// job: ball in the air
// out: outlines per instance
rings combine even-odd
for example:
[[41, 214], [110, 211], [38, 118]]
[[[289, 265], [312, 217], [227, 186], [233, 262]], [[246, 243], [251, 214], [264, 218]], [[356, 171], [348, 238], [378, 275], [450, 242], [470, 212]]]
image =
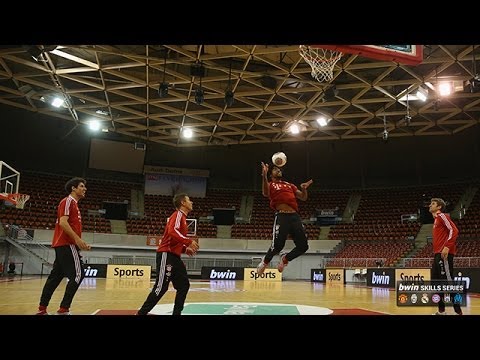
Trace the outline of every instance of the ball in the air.
[[278, 152], [272, 155], [272, 161], [275, 166], [281, 167], [284, 166], [287, 162], [287, 158], [284, 152]]

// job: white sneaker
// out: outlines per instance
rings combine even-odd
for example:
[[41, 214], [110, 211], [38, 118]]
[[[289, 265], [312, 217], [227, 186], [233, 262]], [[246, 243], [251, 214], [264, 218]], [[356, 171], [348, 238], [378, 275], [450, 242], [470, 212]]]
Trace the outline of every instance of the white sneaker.
[[436, 312], [432, 315], [447, 315], [446, 311], [442, 312], [436, 311], [438, 312]]
[[57, 315], [71, 315], [73, 314], [69, 311], [65, 312], [58, 312], [58, 311], [54, 314]]
[[262, 275], [267, 267], [269, 265], [264, 262], [264, 258], [262, 258], [262, 261], [258, 264], [257, 269], [257, 273], [258, 275]]

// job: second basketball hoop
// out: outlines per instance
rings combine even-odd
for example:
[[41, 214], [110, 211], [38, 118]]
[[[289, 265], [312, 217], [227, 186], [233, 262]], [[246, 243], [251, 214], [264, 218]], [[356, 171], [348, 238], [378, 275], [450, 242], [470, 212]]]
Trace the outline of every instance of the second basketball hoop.
[[333, 80], [333, 72], [335, 64], [340, 60], [343, 54], [342, 52], [335, 50], [326, 49], [317, 47], [312, 47], [304, 45], [300, 45], [299, 52], [303, 59], [310, 65], [312, 69], [311, 74], [317, 81], [322, 82], [329, 82]]

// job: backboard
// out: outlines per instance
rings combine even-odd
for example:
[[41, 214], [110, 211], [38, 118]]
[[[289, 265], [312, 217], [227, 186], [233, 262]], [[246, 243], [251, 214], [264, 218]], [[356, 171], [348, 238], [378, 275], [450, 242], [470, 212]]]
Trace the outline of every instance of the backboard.
[[20, 172], [15, 169], [4, 162], [0, 160], [0, 193], [7, 193], [9, 194], [14, 193], [18, 193], [20, 181]]
[[20, 176], [20, 172], [15, 169], [4, 162], [0, 160], [0, 201], [6, 205], [15, 205], [16, 208], [23, 209], [25, 204], [25, 202], [29, 200], [30, 196], [26, 194], [19, 194]]
[[190, 219], [188, 218], [186, 219], [187, 223], [187, 227], [188, 231], [187, 232], [187, 236], [196, 236], [197, 234], [197, 219]]
[[382, 60], [387, 60], [409, 65], [419, 65], [423, 60], [423, 45], [310, 45], [311, 47], [326, 48], [324, 49], [335, 50], [344, 53], [357, 54], [361, 56]]

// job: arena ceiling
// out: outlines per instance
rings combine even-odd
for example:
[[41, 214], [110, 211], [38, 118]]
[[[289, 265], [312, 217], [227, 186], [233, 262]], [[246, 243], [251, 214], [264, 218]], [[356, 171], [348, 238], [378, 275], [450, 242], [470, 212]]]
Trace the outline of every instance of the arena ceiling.
[[[151, 141], [175, 147], [372, 138], [382, 138], [386, 129], [389, 137], [452, 135], [478, 124], [480, 117], [480, 88], [465, 89], [463, 84], [476, 78], [475, 58], [480, 58], [480, 45], [424, 45], [424, 61], [416, 66], [366, 58], [358, 55], [344, 54], [335, 67], [332, 82], [321, 83], [311, 77], [311, 68], [299, 54], [298, 45], [44, 45], [32, 46], [0, 46], [0, 103], [63, 119], [82, 125], [94, 117], [100, 120], [101, 128], [143, 141]], [[442, 80], [451, 83], [456, 90], [447, 97], [440, 96], [437, 86]], [[413, 97], [419, 87], [428, 88], [428, 99], [424, 102]], [[57, 94], [66, 101], [57, 109], [48, 102]], [[293, 136], [287, 129], [296, 121], [303, 131]], [[234, 93], [233, 104], [226, 105], [225, 94], [228, 89]], [[330, 120], [326, 127], [320, 127], [316, 120], [321, 115]], [[190, 128], [193, 133], [192, 139], [183, 139], [182, 128]], [[204, 94], [202, 103], [195, 98], [201, 82]], [[163, 95], [158, 91], [161, 83], [166, 83]]]

